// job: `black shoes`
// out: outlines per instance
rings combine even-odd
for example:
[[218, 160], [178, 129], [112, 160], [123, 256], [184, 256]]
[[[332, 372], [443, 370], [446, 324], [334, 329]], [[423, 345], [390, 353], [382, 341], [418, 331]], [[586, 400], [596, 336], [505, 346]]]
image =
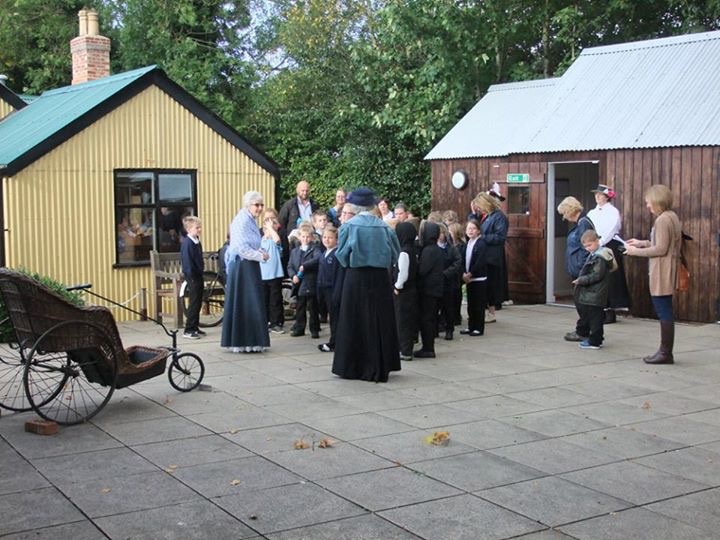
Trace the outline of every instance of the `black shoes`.
[[448, 340], [453, 340], [453, 331], [446, 331], [444, 339], [450, 341]]
[[430, 351], [418, 350], [413, 353], [414, 358], [435, 358], [436, 356], [434, 352]]
[[320, 337], [318, 332], [312, 332], [311, 334], [311, 338], [314, 339], [319, 339], [319, 337]]
[[292, 330], [291, 334], [289, 335], [292, 337], [300, 337], [305, 335], [305, 333], [304, 331], [296, 330]]

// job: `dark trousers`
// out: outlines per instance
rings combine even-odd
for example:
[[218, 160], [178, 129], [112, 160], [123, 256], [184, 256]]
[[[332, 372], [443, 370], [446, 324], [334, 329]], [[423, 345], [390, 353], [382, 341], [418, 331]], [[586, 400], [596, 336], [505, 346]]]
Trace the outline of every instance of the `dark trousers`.
[[308, 296], [298, 296], [294, 328], [295, 331], [304, 332], [309, 316], [309, 328], [311, 333], [318, 333], [320, 330], [320, 326], [317, 305], [317, 298], [313, 295]]
[[476, 330], [484, 335], [485, 321], [485, 309], [487, 302], [487, 285], [486, 281], [478, 281], [476, 282], [471, 282], [466, 285], [467, 293], [468, 329], [472, 331]]
[[604, 335], [603, 322], [604, 324], [604, 307], [582, 304], [577, 304], [576, 307], [581, 317], [586, 323], [589, 329], [588, 338], [589, 343], [594, 346], [598, 346], [603, 343]]
[[587, 321], [582, 314], [584, 313], [579, 304], [576, 303], [576, 310], [578, 314], [578, 319], [576, 323], [576, 329], [575, 331], [577, 335], [587, 339], [590, 333], [590, 329]]
[[445, 293], [440, 301], [440, 326], [444, 326], [444, 330], [447, 332], [453, 332], [455, 323], [457, 299], [460, 293], [458, 290], [446, 282], [444, 285], [444, 289]]
[[439, 308], [440, 298], [425, 295], [421, 295], [420, 300], [420, 329], [422, 345], [422, 351], [434, 352], [434, 342], [437, 331], [437, 316]]
[[282, 292], [282, 285], [283, 277], [269, 280], [263, 280], [264, 296], [264, 300], [269, 324], [272, 326], [282, 326], [284, 323], [284, 312]]
[[328, 313], [330, 329], [330, 337], [328, 343], [331, 348], [334, 348], [335, 342], [335, 337], [337, 325], [337, 313], [332, 301], [333, 297], [333, 287], [318, 287], [318, 301], [320, 305], [326, 305], [329, 309]]
[[400, 352], [403, 356], [412, 356], [413, 352], [413, 346], [418, 330], [417, 318], [418, 310], [418, 305], [417, 290], [413, 288], [401, 290], [398, 295], [394, 295], [394, 304]]
[[202, 299], [204, 288], [204, 281], [200, 279], [191, 278], [187, 280], [187, 284], [185, 294], [188, 298], [188, 306], [186, 314], [186, 322], [184, 331], [188, 333], [199, 330], [199, 316], [202, 305]]

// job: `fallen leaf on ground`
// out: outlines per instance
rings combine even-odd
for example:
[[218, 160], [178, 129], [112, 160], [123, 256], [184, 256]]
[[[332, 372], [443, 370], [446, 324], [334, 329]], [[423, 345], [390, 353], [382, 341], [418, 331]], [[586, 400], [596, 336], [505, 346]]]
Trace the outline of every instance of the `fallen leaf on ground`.
[[167, 396], [166, 397], [164, 401], [164, 404], [169, 404], [173, 402], [173, 399], [171, 397]]
[[234, 486], [241, 484], [240, 483], [242, 482], [238, 479], [234, 479], [229, 483]]
[[101, 493], [107, 493], [111, 492], [111, 488], [102, 488], [101, 491]]
[[319, 448], [328, 448], [332, 447], [335, 443], [334, 439], [328, 438], [324, 438], [320, 440], [318, 444]]
[[641, 409], [649, 410], [651, 407], [650, 402], [648, 401], [644, 401], [642, 405], [641, 404]]
[[298, 450], [307, 449], [310, 447], [310, 444], [303, 439], [299, 439], [294, 442], [294, 449]]
[[435, 432], [431, 435], [426, 437], [423, 441], [427, 444], [442, 446], [448, 444], [450, 439], [450, 434], [446, 431], [438, 431], [440, 432]]
[[240, 430], [236, 428], [229, 430], [230, 435], [231, 434], [235, 434], [239, 432]]

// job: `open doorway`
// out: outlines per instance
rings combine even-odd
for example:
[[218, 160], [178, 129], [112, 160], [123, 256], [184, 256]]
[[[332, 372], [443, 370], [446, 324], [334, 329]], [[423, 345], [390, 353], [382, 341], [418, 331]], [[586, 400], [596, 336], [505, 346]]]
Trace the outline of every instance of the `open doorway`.
[[599, 181], [599, 168], [597, 162], [574, 162], [570, 163], [549, 163], [548, 186], [548, 206], [547, 281], [546, 294], [548, 303], [573, 304], [572, 289], [571, 281], [565, 269], [565, 255], [567, 234], [572, 225], [562, 220], [556, 210], [559, 203], [567, 196], [572, 196], [579, 200], [586, 212], [595, 207], [594, 196], [590, 190], [596, 187]]

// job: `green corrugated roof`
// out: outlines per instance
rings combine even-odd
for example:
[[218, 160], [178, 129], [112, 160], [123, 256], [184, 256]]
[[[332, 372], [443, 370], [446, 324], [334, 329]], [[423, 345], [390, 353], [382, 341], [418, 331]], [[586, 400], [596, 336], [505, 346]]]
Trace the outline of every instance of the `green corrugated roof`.
[[25, 107], [0, 121], [0, 169], [5, 168], [64, 129], [80, 119], [86, 114], [109, 99], [147, 73], [156, 69], [155, 65], [75, 85], [60, 88], [45, 92], [40, 96], [33, 100]]

